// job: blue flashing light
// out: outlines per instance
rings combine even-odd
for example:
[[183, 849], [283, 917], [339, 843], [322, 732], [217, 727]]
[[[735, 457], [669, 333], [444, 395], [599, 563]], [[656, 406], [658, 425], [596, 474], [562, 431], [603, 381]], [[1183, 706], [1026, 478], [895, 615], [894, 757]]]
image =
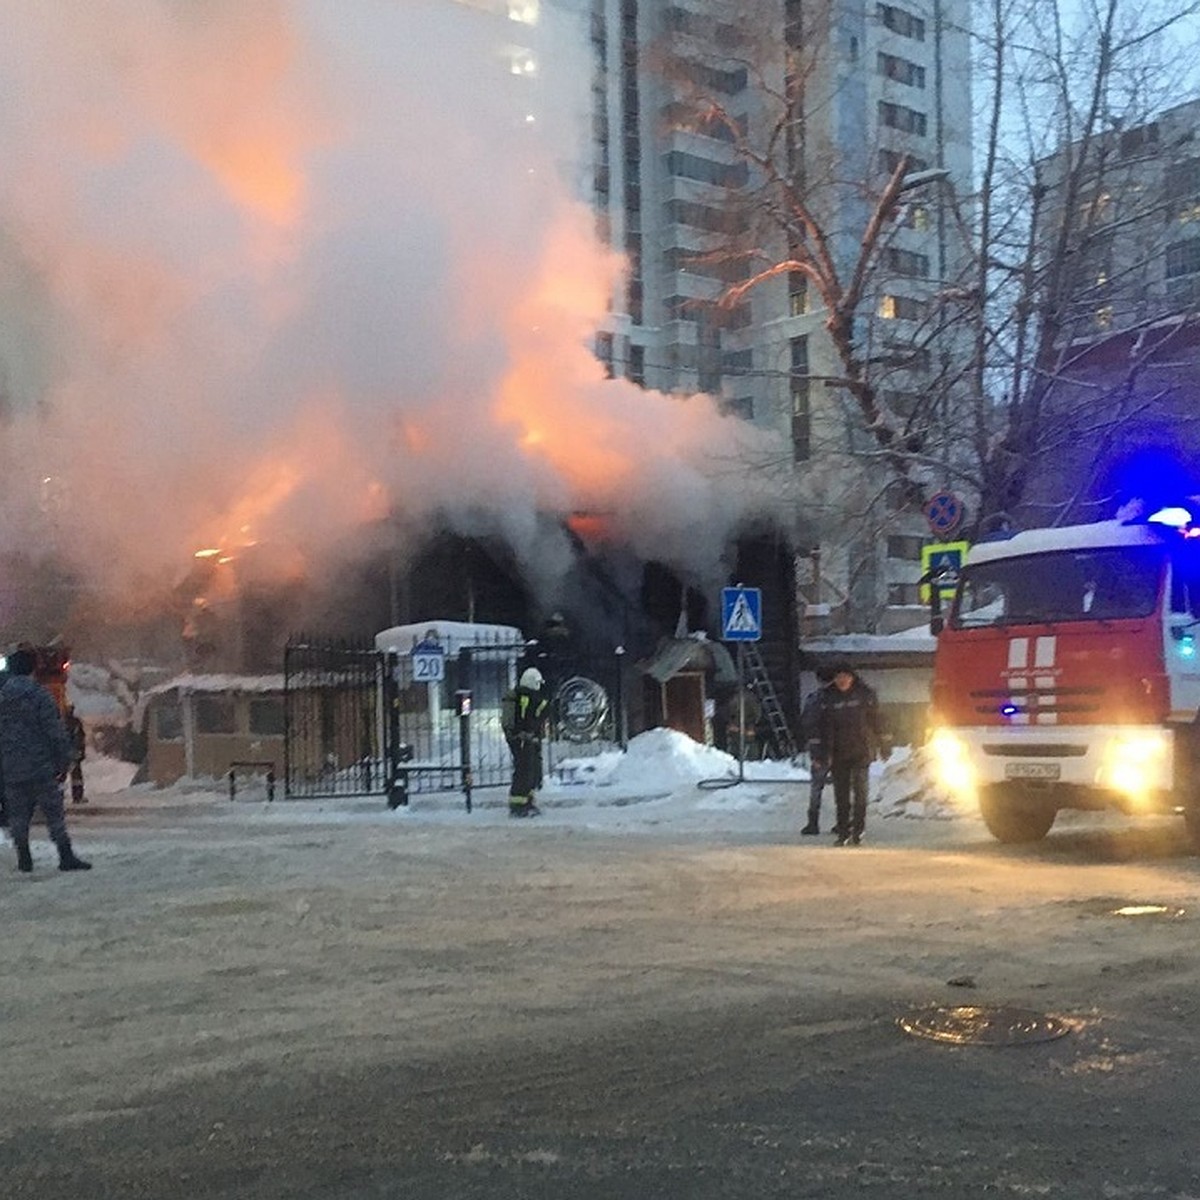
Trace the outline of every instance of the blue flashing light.
[[1188, 660], [1192, 660], [1196, 658], [1197, 650], [1195, 634], [1190, 633], [1184, 633], [1179, 638], [1179, 656], [1183, 659]]
[[1017, 705], [1010, 702], [1003, 705], [1000, 710], [1001, 715], [1008, 717], [1012, 717], [1019, 714], [1020, 710]]
[[1168, 506], [1158, 510], [1146, 518], [1148, 523], [1155, 523], [1179, 529], [1185, 529], [1192, 524], [1193, 518], [1191, 511], [1179, 506]]

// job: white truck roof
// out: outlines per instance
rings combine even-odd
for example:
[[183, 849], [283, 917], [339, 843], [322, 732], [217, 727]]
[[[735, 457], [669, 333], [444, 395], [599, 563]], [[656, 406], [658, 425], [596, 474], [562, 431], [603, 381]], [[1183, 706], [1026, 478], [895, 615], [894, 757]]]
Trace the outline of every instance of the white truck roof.
[[1144, 545], [1163, 545], [1166, 535], [1174, 532], [1163, 526], [1144, 523], [1129, 524], [1115, 519], [1089, 524], [1023, 531], [1006, 540], [980, 543], [971, 547], [966, 560], [968, 565], [1050, 551]]

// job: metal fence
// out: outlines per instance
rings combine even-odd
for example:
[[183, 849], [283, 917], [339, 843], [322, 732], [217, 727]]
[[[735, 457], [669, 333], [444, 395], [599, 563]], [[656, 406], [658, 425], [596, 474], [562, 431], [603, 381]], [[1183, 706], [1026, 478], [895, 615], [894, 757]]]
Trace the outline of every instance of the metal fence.
[[623, 746], [627, 737], [626, 699], [628, 688], [626, 657], [620, 651], [550, 656], [538, 653], [537, 645], [482, 637], [445, 655], [438, 680], [414, 678], [414, 654], [378, 651], [369, 645], [296, 636], [285, 649], [285, 737], [284, 796], [295, 798], [387, 794], [390, 803], [405, 803], [409, 794], [464, 790], [469, 808], [472, 789], [507, 786], [511, 776], [511, 757], [501, 726], [502, 702], [526, 665], [537, 665], [544, 674], [551, 700], [545, 755], [546, 772], [569, 771], [569, 761]]

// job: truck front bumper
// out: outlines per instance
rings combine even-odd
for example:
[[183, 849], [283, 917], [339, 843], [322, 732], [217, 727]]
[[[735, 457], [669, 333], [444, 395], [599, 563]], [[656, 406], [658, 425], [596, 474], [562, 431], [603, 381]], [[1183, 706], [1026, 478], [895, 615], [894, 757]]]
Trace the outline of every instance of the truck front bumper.
[[929, 745], [933, 767], [942, 786], [964, 798], [977, 795], [980, 789], [1004, 784], [1058, 787], [1100, 798], [1106, 797], [1121, 807], [1153, 810], [1169, 799], [1175, 785], [1175, 735], [1171, 729], [1146, 724], [1078, 727], [975, 727], [941, 728], [933, 733]]

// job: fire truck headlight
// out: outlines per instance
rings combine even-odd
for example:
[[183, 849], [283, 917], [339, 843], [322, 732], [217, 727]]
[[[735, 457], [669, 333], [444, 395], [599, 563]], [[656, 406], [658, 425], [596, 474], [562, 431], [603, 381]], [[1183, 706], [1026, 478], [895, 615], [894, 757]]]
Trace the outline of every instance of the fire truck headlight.
[[1170, 762], [1171, 750], [1170, 738], [1162, 731], [1147, 730], [1119, 734], [1111, 739], [1106, 749], [1101, 779], [1109, 786], [1134, 798], [1144, 797], [1149, 791], [1165, 786], [1167, 768]]
[[975, 774], [968, 745], [963, 739], [946, 729], [937, 729], [929, 739], [929, 748], [938, 783], [957, 796], [967, 796], [974, 792], [975, 784]]

